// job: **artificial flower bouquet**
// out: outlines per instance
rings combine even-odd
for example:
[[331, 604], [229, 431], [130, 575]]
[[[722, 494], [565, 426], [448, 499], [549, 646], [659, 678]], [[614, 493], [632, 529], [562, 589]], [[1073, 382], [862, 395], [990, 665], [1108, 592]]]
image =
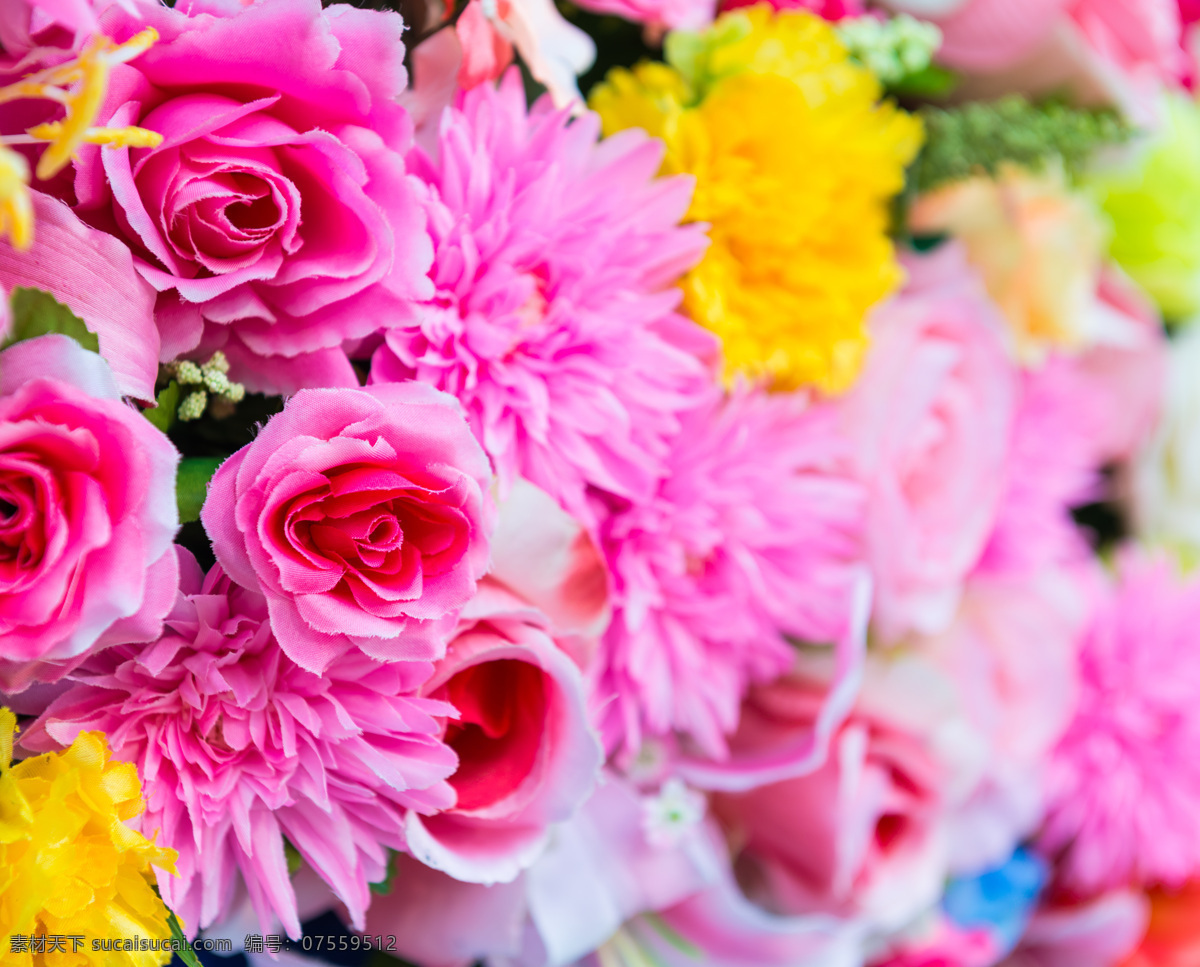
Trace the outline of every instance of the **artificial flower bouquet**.
[[1192, 0], [462, 0], [363, 5], [285, 0], [0, 0], [0, 963], [17, 967], [328, 964], [388, 967], [1196, 967], [1200, 960], [1200, 327], [1200, 127]]

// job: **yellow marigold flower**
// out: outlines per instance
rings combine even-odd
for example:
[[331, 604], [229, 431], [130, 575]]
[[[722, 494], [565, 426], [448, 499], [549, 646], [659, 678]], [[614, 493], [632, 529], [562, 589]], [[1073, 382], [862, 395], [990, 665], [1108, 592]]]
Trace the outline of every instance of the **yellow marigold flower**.
[[[11, 765], [16, 719], [11, 710], [0, 708], [0, 950], [4, 951], [3, 963], [12, 967], [75, 967], [79, 965], [147, 967], [169, 963], [170, 951], [92, 952], [91, 939], [125, 938], [170, 939], [169, 912], [153, 887], [151, 865], [174, 873], [175, 851], [159, 847], [125, 824], [143, 811], [139, 779], [133, 764], [112, 761], [102, 732], [83, 732], [65, 752], [45, 754]], [[77, 953], [68, 941], [65, 952], [20, 952], [12, 948], [13, 937], [83, 934], [87, 941]]]
[[819, 17], [801, 11], [773, 12], [764, 5], [724, 15], [704, 34], [673, 33], [667, 40], [667, 64], [641, 64], [632, 71], [616, 69], [593, 91], [591, 102], [607, 133], [638, 126], [666, 142], [664, 174], [689, 173], [697, 179], [689, 220], [709, 223], [712, 246], [683, 283], [686, 312], [723, 338], [727, 371], [767, 379], [779, 389], [813, 385], [831, 393], [846, 389], [856, 377], [867, 343], [865, 317], [869, 308], [894, 290], [903, 278], [886, 232], [888, 199], [903, 188], [904, 170], [921, 145], [921, 122], [888, 103], [880, 103], [881, 89], [874, 75], [851, 60], [833, 28]]
[[0, 144], [0, 238], [9, 237], [14, 247], [21, 251], [28, 250], [33, 240], [33, 207], [28, 185], [29, 179], [29, 169], [26, 160], [19, 154]]

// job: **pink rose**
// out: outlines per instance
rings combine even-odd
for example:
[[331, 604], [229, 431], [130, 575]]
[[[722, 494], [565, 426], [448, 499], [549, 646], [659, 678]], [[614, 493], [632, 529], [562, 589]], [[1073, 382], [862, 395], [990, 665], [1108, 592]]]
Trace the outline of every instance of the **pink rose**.
[[233, 580], [251, 589], [260, 585], [268, 601], [272, 627], [283, 650], [301, 666], [318, 674], [348, 648], [357, 647], [376, 660], [430, 660], [440, 657], [459, 610], [470, 599], [487, 565], [492, 509], [487, 490], [490, 480], [487, 458], [471, 433], [456, 400], [420, 383], [403, 383], [356, 389], [304, 390], [294, 395], [253, 441], [222, 464], [213, 478], [201, 516], [218, 560]]
[[17, 692], [36, 680], [51, 681], [60, 677], [85, 654], [114, 640], [147, 641], [155, 637], [173, 601], [177, 572], [172, 542], [178, 523], [175, 495], [177, 454], [170, 442], [134, 409], [123, 403], [111, 372], [101, 359], [65, 336], [50, 335], [18, 343], [0, 355], [0, 687]]
[[8, 57], [19, 58], [34, 48], [48, 47], [79, 48], [88, 37], [99, 30], [98, 15], [110, 6], [117, 5], [131, 13], [157, 5], [151, 0], [9, 0], [0, 7], [0, 47]]
[[356, 385], [341, 347], [369, 336], [413, 301], [433, 294], [425, 274], [433, 254], [402, 159], [412, 137], [409, 116], [394, 100], [406, 83], [400, 16], [337, 5], [322, 11], [319, 0], [263, 0], [249, 5], [200, 0], [173, 9], [154, 8], [135, 18], [114, 7], [101, 19], [104, 30], [120, 41], [150, 24], [163, 38], [134, 62], [115, 68], [97, 124], [141, 125], [166, 136], [159, 149], [103, 149], [85, 146], [80, 152], [74, 185], [81, 216], [126, 241], [134, 251], [139, 272], [160, 292], [157, 310], [164, 359], [224, 348], [234, 366], [234, 377], [260, 389], [283, 392], [314, 382]]
[[[824, 912], [858, 917], [885, 930], [895, 929], [935, 903], [947, 871], [942, 822], [956, 763], [939, 750], [954, 722], [954, 694], [948, 683], [930, 667], [911, 660], [872, 668], [861, 699], [832, 739], [825, 762], [809, 773], [744, 791], [714, 793], [711, 806], [739, 853], [736, 863], [748, 882], [762, 884], [750, 897], [766, 909], [788, 914]], [[824, 684], [798, 671], [753, 691], [742, 710], [741, 724], [730, 744], [735, 755], [761, 752], [785, 745], [812, 729], [825, 697]]]
[[963, 580], [975, 564], [991, 531], [1005, 482], [1015, 398], [1015, 374], [1002, 342], [1002, 323], [956, 246], [945, 246], [934, 255], [910, 261], [911, 282], [899, 296], [879, 308], [872, 321], [873, 344], [860, 380], [842, 403], [845, 425], [854, 445], [856, 473], [868, 488], [866, 554], [876, 580], [875, 623], [886, 640], [912, 631], [933, 632], [946, 626], [953, 614]]
[[461, 617], [458, 632], [421, 693], [455, 706], [460, 717], [446, 721], [444, 740], [458, 755], [458, 768], [448, 779], [457, 794], [456, 806], [429, 817], [410, 812], [406, 829], [409, 853], [464, 882], [510, 882], [546, 848], [551, 824], [569, 818], [590, 792], [604, 758], [600, 743], [589, 723], [582, 674], [550, 636], [548, 622], [536, 611], [491, 581], [484, 581]]

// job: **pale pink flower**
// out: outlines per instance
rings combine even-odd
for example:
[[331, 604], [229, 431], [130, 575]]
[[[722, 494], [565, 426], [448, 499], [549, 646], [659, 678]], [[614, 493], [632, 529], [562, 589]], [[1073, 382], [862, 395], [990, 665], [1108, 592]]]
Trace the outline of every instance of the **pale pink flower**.
[[769, 680], [788, 668], [795, 650], [784, 636], [830, 645], [843, 639], [851, 622], [861, 509], [861, 489], [843, 473], [839, 460], [844, 456], [833, 410], [809, 405], [807, 396], [738, 391], [725, 400], [718, 393], [686, 415], [667, 464], [668, 472], [651, 499], [618, 510], [604, 523], [601, 536], [613, 576], [616, 611], [601, 646], [598, 697], [606, 701], [604, 729], [608, 746], [636, 749], [644, 736], [664, 736], [676, 731], [691, 737], [707, 755], [719, 757], [725, 752], [725, 735], [736, 729], [741, 699], [751, 683]]
[[223, 462], [212, 479], [201, 517], [217, 558], [231, 578], [249, 589], [261, 587], [268, 601], [273, 629], [283, 650], [300, 665], [318, 674], [349, 649], [358, 648], [379, 661], [431, 660], [441, 656], [460, 609], [470, 599], [487, 566], [492, 513], [487, 462], [454, 399], [427, 386], [413, 382], [356, 389], [301, 390], [260, 431], [254, 441]]
[[426, 183], [423, 200], [435, 246], [433, 302], [420, 307], [410, 323], [393, 323], [372, 362], [372, 383], [419, 379], [459, 397], [505, 488], [518, 473], [552, 495], [575, 516], [591, 524], [587, 490], [593, 486], [627, 498], [645, 499], [664, 470], [670, 437], [679, 427], [679, 411], [692, 403], [712, 380], [696, 353], [712, 354], [712, 337], [674, 311], [682, 295], [672, 284], [700, 257], [706, 242], [701, 226], [678, 226], [692, 195], [689, 178], [655, 179], [663, 147], [640, 131], [625, 132], [598, 144], [599, 120], [589, 113], [572, 122], [543, 99], [527, 113], [520, 75], [513, 71], [497, 89], [486, 84], [462, 95], [457, 107], [442, 114], [438, 158], [409, 157], [414, 173]]
[[50, 681], [60, 677], [88, 651], [121, 640], [147, 641], [156, 637], [173, 598], [176, 572], [172, 542], [179, 522], [174, 487], [178, 454], [168, 439], [122, 399], [112, 373], [102, 359], [65, 336], [48, 335], [15, 344], [0, 355], [0, 688], [19, 691], [35, 680]]
[[1003, 345], [1003, 324], [957, 245], [945, 245], [932, 255], [909, 260], [910, 282], [902, 293], [876, 310], [871, 320], [872, 345], [863, 372], [851, 393], [840, 401], [843, 423], [854, 450], [854, 470], [868, 491], [866, 533], [867, 556], [876, 584], [874, 624], [886, 642], [913, 631], [932, 634], [948, 626], [964, 580], [977, 563], [992, 530], [1005, 485], [1016, 396], [1016, 374]]
[[1088, 902], [1059, 905], [1048, 905], [1035, 912], [1018, 946], [1003, 963], [1004, 967], [1112, 967], [1126, 962], [1125, 958], [1134, 952], [1145, 933], [1150, 916], [1150, 904], [1143, 892], [1122, 887]]
[[582, 674], [552, 638], [553, 627], [533, 608], [486, 578], [461, 617], [458, 630], [420, 693], [451, 705], [458, 713], [445, 721], [443, 739], [458, 756], [458, 766], [449, 781], [457, 796], [454, 805], [428, 817], [410, 813], [407, 824], [408, 850], [414, 857], [463, 881], [486, 883], [511, 881], [544, 851], [550, 840], [552, 824], [568, 819], [591, 792], [603, 760], [602, 748], [589, 720]]
[[295, 894], [289, 879], [284, 837], [330, 886], [360, 930], [370, 897], [369, 884], [385, 879], [389, 849], [405, 848], [404, 819], [409, 810], [431, 811], [451, 805], [456, 797], [445, 779], [455, 770], [455, 755], [439, 738], [447, 705], [412, 693], [432, 671], [428, 662], [381, 663], [351, 652], [318, 677], [285, 656], [270, 630], [267, 601], [259, 592], [236, 586], [217, 565], [205, 577], [187, 552], [181, 552], [181, 590], [162, 637], [149, 646], [119, 645], [102, 652], [74, 674], [76, 685], [53, 703], [24, 739], [37, 750], [69, 744], [80, 730], [103, 730], [116, 757], [136, 763], [147, 804], [141, 827], [163, 845], [179, 850], [178, 877], [162, 874], [158, 883], [165, 900], [194, 933], [229, 915], [231, 901], [245, 888], [265, 934], [278, 921], [293, 939], [301, 935]]
[[1048, 784], [1049, 814], [1040, 841], [1041, 849], [1058, 856], [1058, 874], [1063, 885], [1077, 894], [1091, 895], [1130, 884], [1178, 886], [1200, 872], [1200, 766], [1194, 751], [1200, 746], [1200, 666], [1196, 663], [1195, 630], [1200, 620], [1200, 580], [1178, 578], [1169, 562], [1129, 549], [1119, 559], [1117, 583], [1096, 609], [1080, 653], [1081, 696], [1074, 719], [1050, 758]]
[[97, 124], [140, 125], [165, 135], [158, 149], [82, 147], [75, 165], [74, 195], [79, 216], [130, 245], [139, 272], [159, 292], [156, 310], [164, 361], [185, 353], [203, 356], [223, 347], [233, 367], [232, 377], [265, 392], [290, 392], [303, 385], [357, 385], [342, 346], [364, 339], [432, 291], [426, 274], [432, 254], [423, 216], [402, 159], [412, 137], [410, 117], [394, 100], [407, 84], [399, 15], [335, 5], [323, 10], [319, 0], [260, 0], [252, 4], [193, 0], [173, 8], [147, 6], [134, 16], [114, 6], [102, 18], [102, 28], [119, 41], [150, 25], [162, 36], [144, 55], [114, 69]]

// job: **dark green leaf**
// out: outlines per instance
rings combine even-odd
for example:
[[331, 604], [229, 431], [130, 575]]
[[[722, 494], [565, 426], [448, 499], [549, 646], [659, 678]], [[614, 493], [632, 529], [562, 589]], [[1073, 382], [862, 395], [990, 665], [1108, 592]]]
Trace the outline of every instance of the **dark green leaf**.
[[206, 496], [208, 483], [224, 459], [213, 457], [187, 457], [180, 461], [177, 480], [177, 501], [181, 524], [198, 520]]
[[386, 896], [391, 892], [396, 868], [393, 851], [389, 851], [389, 856], [385, 878], [381, 881], [369, 884], [370, 889], [373, 894]]
[[180, 396], [180, 390], [177, 383], [173, 380], [157, 394], [157, 408], [143, 410], [143, 415], [155, 426], [164, 433], [168, 432], [175, 422]]
[[86, 349], [95, 352], [100, 351], [97, 336], [88, 330], [84, 322], [47, 292], [33, 288], [17, 287], [11, 292], [12, 330], [5, 345], [52, 333], [62, 334], [74, 339]]
[[956, 73], [936, 65], [931, 64], [922, 70], [905, 77], [887, 87], [887, 93], [892, 96], [902, 98], [918, 98], [937, 99], [950, 94], [959, 83], [959, 77]]

